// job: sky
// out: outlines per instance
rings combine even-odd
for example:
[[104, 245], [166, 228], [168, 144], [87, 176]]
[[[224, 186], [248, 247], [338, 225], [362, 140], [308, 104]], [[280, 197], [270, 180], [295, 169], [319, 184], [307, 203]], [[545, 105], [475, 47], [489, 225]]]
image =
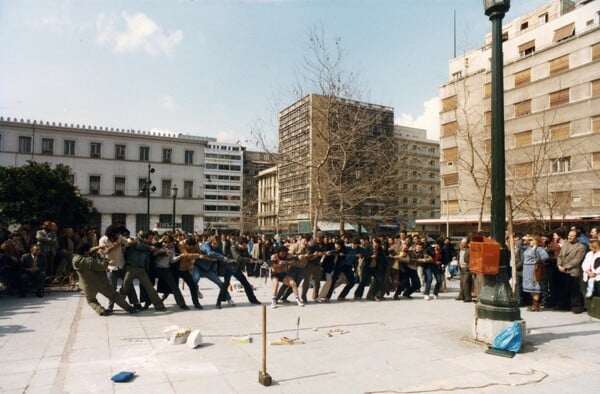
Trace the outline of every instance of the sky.
[[[277, 112], [299, 99], [292, 92], [301, 74], [301, 64], [309, 52], [308, 31], [316, 27], [324, 31], [326, 41], [332, 44], [338, 36], [344, 51], [344, 68], [358, 73], [363, 100], [394, 108], [396, 124], [426, 129], [429, 139], [439, 139], [439, 86], [448, 81], [448, 60], [453, 57], [453, 13], [456, 12], [456, 54], [460, 55], [482, 45], [491, 25], [484, 13], [482, 0], [150, 0], [136, 1], [54, 0], [0, 0], [0, 117], [114, 128], [163, 131], [213, 137], [221, 141], [239, 142], [250, 149], [256, 148], [253, 130], [276, 135]], [[551, 0], [513, 0], [505, 21], [509, 21]]]

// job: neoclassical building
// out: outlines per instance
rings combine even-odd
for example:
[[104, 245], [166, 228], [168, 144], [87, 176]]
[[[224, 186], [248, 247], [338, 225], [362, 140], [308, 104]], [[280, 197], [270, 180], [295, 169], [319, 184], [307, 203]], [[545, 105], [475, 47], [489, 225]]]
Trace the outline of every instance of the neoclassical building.
[[[237, 144], [219, 143], [215, 138], [194, 136], [177, 133], [164, 133], [118, 129], [102, 127], [33, 121], [0, 117], [0, 166], [22, 166], [29, 160], [54, 164], [62, 163], [70, 166], [73, 172], [73, 181], [83, 196], [92, 200], [99, 214], [92, 222], [101, 230], [111, 223], [124, 223], [131, 231], [146, 228], [148, 221], [147, 213], [149, 201], [150, 227], [171, 227], [173, 223], [173, 208], [175, 203], [175, 225], [189, 232], [215, 229], [234, 230], [239, 226], [242, 198], [243, 148]], [[149, 200], [146, 192], [147, 178], [151, 180]], [[175, 199], [172, 194], [176, 188], [177, 192]]]

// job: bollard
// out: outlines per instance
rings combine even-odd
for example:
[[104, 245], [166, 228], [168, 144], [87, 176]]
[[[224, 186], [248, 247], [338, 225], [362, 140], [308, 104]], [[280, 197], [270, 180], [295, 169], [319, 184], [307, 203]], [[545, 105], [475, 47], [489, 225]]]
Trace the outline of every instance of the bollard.
[[266, 344], [267, 340], [266, 335], [266, 305], [263, 304], [262, 307], [262, 367], [260, 371], [259, 370], [259, 375], [258, 379], [259, 383], [265, 386], [270, 386], [272, 382], [272, 378], [266, 371]]

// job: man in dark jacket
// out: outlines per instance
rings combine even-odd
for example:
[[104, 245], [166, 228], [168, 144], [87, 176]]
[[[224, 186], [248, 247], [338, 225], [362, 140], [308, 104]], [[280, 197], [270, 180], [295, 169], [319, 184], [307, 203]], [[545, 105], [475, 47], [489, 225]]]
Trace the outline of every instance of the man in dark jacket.
[[41, 248], [37, 245], [32, 245], [30, 254], [24, 254], [21, 259], [22, 262], [21, 267], [21, 279], [19, 285], [19, 293], [21, 297], [25, 297], [27, 284], [31, 282], [35, 288], [37, 297], [43, 297], [44, 293], [44, 281], [46, 274], [47, 263], [46, 256], [41, 253]]
[[247, 247], [247, 241], [245, 237], [240, 237], [237, 243], [231, 246], [229, 250], [232, 258], [238, 264], [226, 264], [225, 266], [226, 270], [224, 280], [226, 288], [229, 286], [231, 276], [234, 276], [242, 285], [250, 303], [255, 304], [262, 304], [255, 296], [253, 288], [248, 281], [240, 268], [245, 264], [253, 263], [257, 262], [249, 255]]

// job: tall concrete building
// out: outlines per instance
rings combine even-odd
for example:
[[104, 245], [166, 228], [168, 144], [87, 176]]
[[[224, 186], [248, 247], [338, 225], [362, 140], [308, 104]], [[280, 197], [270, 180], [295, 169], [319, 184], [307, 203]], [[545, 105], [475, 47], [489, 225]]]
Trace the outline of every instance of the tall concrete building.
[[279, 223], [278, 219], [279, 207], [279, 199], [278, 176], [277, 166], [273, 166], [271, 167], [260, 171], [257, 177], [258, 197], [258, 211], [257, 216], [258, 226], [258, 230], [263, 233], [266, 232], [279, 232]]
[[[279, 156], [283, 159], [278, 168], [279, 204], [279, 213], [278, 218], [281, 231], [288, 232], [310, 232], [315, 220], [335, 222], [340, 218], [333, 213], [344, 202], [336, 200], [339, 192], [333, 193], [330, 185], [341, 181], [332, 179], [329, 175], [335, 174], [343, 154], [338, 148], [342, 146], [360, 147], [364, 152], [370, 148], [368, 138], [381, 138], [393, 136], [394, 108], [314, 94], [310, 94], [279, 112]], [[377, 169], [373, 162], [363, 166], [362, 159], [355, 154], [351, 154], [350, 160], [353, 164], [353, 176], [373, 181]], [[371, 201], [358, 208], [364, 212], [348, 212], [348, 221], [352, 223], [352, 216], [368, 215], [368, 210], [374, 210], [380, 201]], [[378, 194], [376, 189], [372, 191], [374, 196], [388, 199], [393, 197], [383, 193]], [[334, 143], [330, 142], [343, 134], [348, 137]], [[317, 215], [316, 207], [326, 207]], [[391, 216], [395, 217], [395, 213], [389, 212]], [[381, 215], [375, 214], [375, 220]], [[347, 179], [340, 183], [352, 181]]]
[[[598, 217], [600, 212], [600, 8], [600, 1], [583, 1], [553, 0], [548, 4], [519, 17], [503, 26], [506, 174], [506, 193], [512, 197], [513, 218], [549, 228], [558, 222]], [[440, 87], [441, 111], [441, 217], [438, 221], [453, 224], [452, 232], [466, 233], [475, 230], [481, 219], [486, 230], [490, 215], [490, 144], [491, 92], [490, 79], [491, 35], [487, 34], [484, 46], [449, 61], [449, 82]]]
[[243, 148], [237, 144], [219, 143], [215, 138], [191, 136], [179, 133], [163, 133], [117, 129], [101, 127], [0, 118], [0, 166], [23, 166], [29, 160], [54, 164], [62, 163], [71, 167], [73, 182], [78, 188], [82, 196], [92, 200], [99, 214], [90, 222], [101, 230], [112, 223], [123, 223], [132, 231], [146, 228], [148, 220], [147, 216], [148, 200], [144, 189], [149, 175], [155, 190], [150, 193], [150, 228], [161, 227], [171, 228], [173, 223], [173, 188], [177, 187], [175, 225], [189, 232], [215, 229], [236, 231], [240, 226], [242, 198]]
[[400, 229], [414, 230], [417, 219], [426, 219], [439, 218], [440, 212], [440, 182], [439, 141], [427, 139], [426, 130], [422, 129], [396, 125], [393, 129], [399, 144], [400, 168], [398, 202], [398, 225]]
[[208, 141], [204, 153], [203, 210], [204, 214], [205, 228], [209, 230], [224, 231], [238, 231], [241, 223], [242, 205], [243, 146], [237, 144], [213, 141]]

